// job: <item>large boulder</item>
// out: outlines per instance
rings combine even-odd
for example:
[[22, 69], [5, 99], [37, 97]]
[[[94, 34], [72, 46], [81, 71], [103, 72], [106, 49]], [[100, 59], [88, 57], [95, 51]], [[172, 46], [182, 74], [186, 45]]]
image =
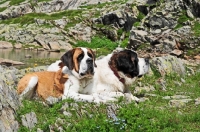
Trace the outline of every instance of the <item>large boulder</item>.
[[180, 75], [185, 75], [186, 73], [186, 71], [184, 63], [182, 60], [174, 56], [168, 55], [167, 56], [157, 57], [153, 58], [151, 61], [151, 65], [152, 69], [153, 69], [159, 72], [162, 76], [173, 73], [176, 73]]
[[32, 68], [23, 69], [19, 70], [13, 67], [8, 67], [1, 65], [0, 66], [0, 107], [0, 131], [5, 132], [17, 132], [18, 128], [19, 128], [19, 124], [16, 120], [15, 118], [16, 116], [16, 112], [21, 105], [21, 103], [19, 99], [19, 97], [16, 91], [17, 84], [20, 78], [26, 74], [27, 72], [31, 72], [42, 71], [47, 69], [47, 66], [43, 66]]

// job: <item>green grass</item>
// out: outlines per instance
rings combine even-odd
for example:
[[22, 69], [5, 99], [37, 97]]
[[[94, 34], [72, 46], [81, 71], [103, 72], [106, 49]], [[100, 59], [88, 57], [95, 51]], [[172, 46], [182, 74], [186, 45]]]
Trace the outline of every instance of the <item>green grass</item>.
[[69, 25], [71, 23], [77, 23], [81, 21], [81, 19], [78, 19], [74, 17], [76, 16], [80, 16], [82, 12], [82, 10], [67, 10], [62, 12], [51, 14], [52, 15], [48, 15], [44, 13], [32, 13], [26, 14], [23, 16], [17, 18], [13, 18], [6, 20], [1, 21], [0, 23], [5, 24], [22, 24], [20, 25], [31, 24], [35, 22], [34, 18], [35, 19], [39, 19], [52, 20], [60, 19], [65, 16], [70, 19]]
[[[11, 7], [13, 5], [18, 5], [26, 0], [11, 0], [10, 3]], [[38, 2], [47, 2], [52, 0], [38, 0]], [[32, 0], [28, 1], [31, 2], [32, 2]]]
[[183, 27], [183, 23], [189, 20], [192, 21], [193, 19], [188, 17], [186, 13], [186, 11], [182, 11], [182, 15], [180, 16], [179, 16], [177, 25], [176, 25], [175, 29], [177, 29]]
[[0, 12], [3, 12], [6, 8], [7, 7], [2, 7], [1, 9], [0, 7]]
[[118, 46], [118, 43], [116, 42], [114, 42], [109, 39], [105, 37], [98, 37], [96, 36], [92, 38], [91, 41], [91, 42], [82, 41], [78, 41], [76, 45], [74, 46], [79, 47], [87, 47], [93, 49], [98, 49], [97, 52], [97, 56], [109, 53], [113, 50]]
[[9, 4], [12, 6], [13, 5], [19, 5], [21, 3], [25, 1], [26, 0], [11, 0]]
[[194, 22], [194, 25], [192, 26], [192, 30], [194, 33], [194, 35], [198, 37], [199, 35], [200, 37], [200, 22]]

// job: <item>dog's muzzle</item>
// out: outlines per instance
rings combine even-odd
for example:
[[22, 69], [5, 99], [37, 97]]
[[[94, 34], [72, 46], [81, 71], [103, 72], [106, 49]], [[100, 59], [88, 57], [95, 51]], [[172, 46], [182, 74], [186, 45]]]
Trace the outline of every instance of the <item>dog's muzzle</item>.
[[87, 70], [83, 73], [80, 73], [81, 76], [88, 76], [86, 75], [93, 76], [94, 74], [94, 68], [93, 59], [92, 58], [88, 58], [86, 61], [87, 66]]
[[139, 73], [138, 77], [142, 77], [144, 74], [148, 73], [150, 64], [149, 61], [149, 59], [147, 58], [139, 58], [138, 66], [139, 68]]

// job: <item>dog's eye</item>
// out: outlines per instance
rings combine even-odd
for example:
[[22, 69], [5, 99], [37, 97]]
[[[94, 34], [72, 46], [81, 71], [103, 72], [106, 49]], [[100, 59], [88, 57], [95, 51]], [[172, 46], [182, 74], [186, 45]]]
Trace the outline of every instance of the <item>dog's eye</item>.
[[87, 53], [90, 58], [94, 58], [93, 57], [91, 53]]
[[79, 55], [77, 59], [79, 60], [79, 61], [83, 59], [84, 55], [83, 53]]

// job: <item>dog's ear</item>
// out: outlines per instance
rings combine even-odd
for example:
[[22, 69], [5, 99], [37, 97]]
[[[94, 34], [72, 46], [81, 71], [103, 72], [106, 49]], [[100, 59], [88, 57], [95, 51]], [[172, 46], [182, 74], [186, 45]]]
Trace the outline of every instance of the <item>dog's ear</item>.
[[88, 51], [92, 54], [94, 65], [94, 67], [98, 67], [97, 66], [95, 62], [96, 58], [95, 54], [92, 50], [88, 48]]
[[71, 70], [75, 67], [74, 66], [73, 57], [75, 50], [73, 49], [68, 51], [59, 59], [65, 64], [63, 65], [66, 65], [70, 71]]

